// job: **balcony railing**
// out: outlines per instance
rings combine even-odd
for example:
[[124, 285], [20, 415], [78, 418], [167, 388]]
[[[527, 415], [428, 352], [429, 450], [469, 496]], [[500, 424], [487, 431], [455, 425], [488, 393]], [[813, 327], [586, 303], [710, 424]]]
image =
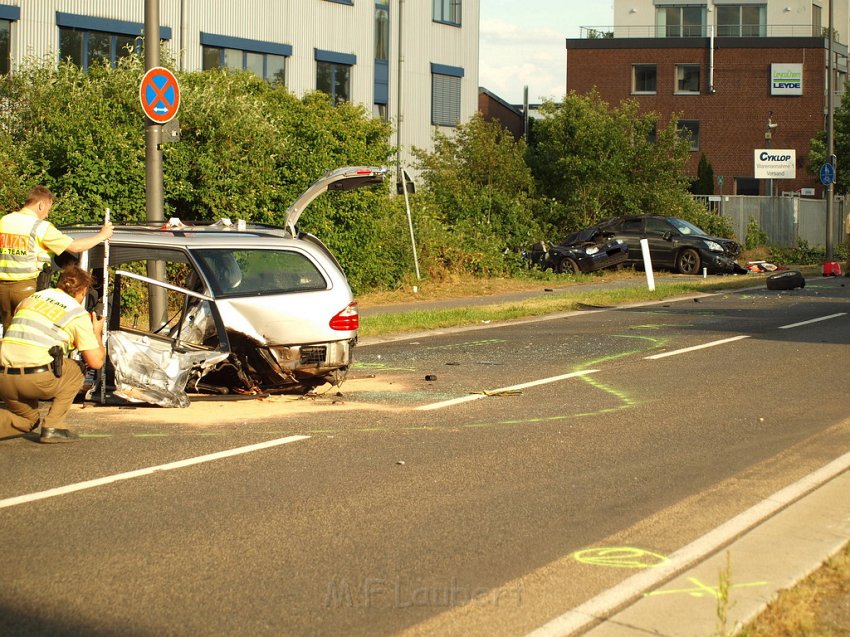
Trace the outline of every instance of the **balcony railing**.
[[[653, 25], [621, 26], [586, 26], [580, 27], [580, 39], [636, 38], [705, 38], [710, 36], [709, 26], [688, 25], [664, 26]], [[810, 24], [788, 25], [733, 25], [717, 25], [715, 33], [715, 37], [827, 37], [828, 29], [815, 28]]]

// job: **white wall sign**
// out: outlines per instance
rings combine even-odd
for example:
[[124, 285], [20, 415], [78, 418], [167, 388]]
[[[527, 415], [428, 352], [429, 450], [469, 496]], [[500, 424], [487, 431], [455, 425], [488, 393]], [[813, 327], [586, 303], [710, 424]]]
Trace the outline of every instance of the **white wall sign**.
[[754, 177], [758, 179], [796, 179], [796, 149], [777, 149], [769, 148], [767, 149], [754, 149]]
[[803, 63], [773, 63], [771, 66], [771, 95], [803, 95]]

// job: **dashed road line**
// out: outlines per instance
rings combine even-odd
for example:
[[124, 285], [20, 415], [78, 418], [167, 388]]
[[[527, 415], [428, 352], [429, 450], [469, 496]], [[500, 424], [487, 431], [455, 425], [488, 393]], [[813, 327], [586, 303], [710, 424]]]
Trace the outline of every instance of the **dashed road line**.
[[781, 326], [777, 329], [789, 329], [807, 325], [847, 315], [843, 312], [830, 315], [796, 323]]
[[546, 384], [597, 372], [598, 370], [593, 369], [578, 371], [510, 386], [489, 390], [485, 393], [467, 395], [453, 399], [424, 405], [415, 408], [416, 410], [423, 411], [433, 410], [465, 403], [487, 397], [487, 394], [496, 394], [502, 392], [513, 391]]
[[310, 438], [304, 435], [293, 435], [287, 437], [213, 453], [155, 466], [145, 468], [54, 488], [47, 490], [0, 500], [0, 509], [49, 498], [64, 495], [121, 481], [149, 475], [159, 472], [168, 471], [270, 448]]
[[645, 360], [654, 360], [689, 352], [699, 350], [716, 346], [744, 339], [750, 338], [749, 334], [737, 336], [710, 342], [695, 346], [658, 354], [645, 357]]

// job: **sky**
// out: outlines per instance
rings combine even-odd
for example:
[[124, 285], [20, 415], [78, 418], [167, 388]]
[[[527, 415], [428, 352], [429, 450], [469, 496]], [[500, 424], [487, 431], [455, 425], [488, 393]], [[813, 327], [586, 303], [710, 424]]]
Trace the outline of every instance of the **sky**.
[[512, 104], [522, 104], [524, 87], [528, 86], [529, 103], [540, 103], [544, 97], [559, 100], [565, 95], [566, 61], [565, 39], [579, 37], [581, 26], [613, 26], [613, 0], [480, 0], [480, 28], [479, 85]]

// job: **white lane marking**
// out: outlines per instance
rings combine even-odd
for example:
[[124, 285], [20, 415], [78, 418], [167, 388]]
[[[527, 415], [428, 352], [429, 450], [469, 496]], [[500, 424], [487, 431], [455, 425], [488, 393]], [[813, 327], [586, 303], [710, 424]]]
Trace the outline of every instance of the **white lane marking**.
[[850, 468], [850, 452], [782, 489], [670, 555], [668, 561], [654, 568], [643, 570], [569, 611], [553, 619], [531, 632], [525, 637], [563, 637], [608, 617], [614, 612], [635, 601], [644, 592], [684, 572], [742, 534], [747, 532], [768, 518]]
[[838, 313], [826, 316], [792, 324], [781, 326], [777, 329], [789, 329], [810, 324], [835, 318], [846, 315], [846, 313]]
[[274, 447], [310, 438], [305, 435], [294, 435], [282, 438], [187, 459], [99, 478], [55, 488], [43, 491], [0, 500], [0, 509], [93, 488], [116, 482], [144, 476], [158, 472], [172, 470]]
[[[488, 393], [495, 394], [500, 392], [517, 390], [550, 383], [596, 372], [600, 370], [584, 370], [547, 378], [537, 380], [492, 390], [487, 390]], [[487, 397], [487, 394], [471, 394], [457, 398], [435, 403], [419, 406], [415, 410], [432, 410], [464, 403]]]
[[741, 335], [729, 338], [677, 350], [654, 355], [645, 357], [645, 360], [655, 360], [671, 356], [711, 347], [748, 338], [751, 337], [747, 335]]

